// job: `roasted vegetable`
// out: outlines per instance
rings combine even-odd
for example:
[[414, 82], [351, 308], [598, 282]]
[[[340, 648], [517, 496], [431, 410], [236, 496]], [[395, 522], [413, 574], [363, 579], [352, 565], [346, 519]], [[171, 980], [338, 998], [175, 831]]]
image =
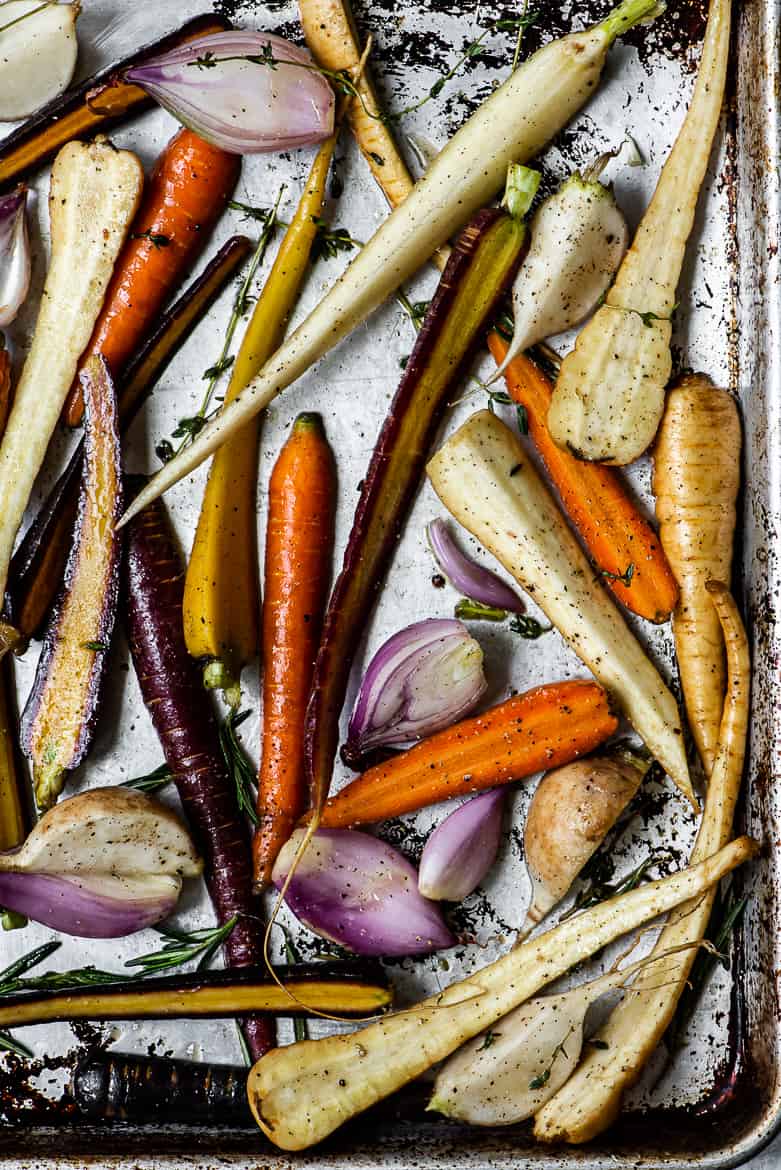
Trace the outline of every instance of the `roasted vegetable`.
[[500, 846], [505, 794], [500, 788], [483, 793], [466, 801], [458, 808], [446, 816], [430, 835], [423, 850], [419, 865], [418, 888], [425, 897], [437, 900], [461, 901], [476, 889], [493, 865]]
[[276, 981], [265, 967], [238, 971], [218, 970], [175, 975], [162, 978], [92, 985], [82, 988], [36, 992], [0, 997], [0, 1028], [76, 1020], [221, 1018], [260, 1012], [286, 1016], [323, 1012], [362, 1017], [381, 1013], [391, 1004], [391, 993], [380, 973], [375, 968], [370, 975], [353, 964], [323, 962], [315, 964], [273, 968]]
[[488, 410], [473, 415], [439, 450], [427, 467], [432, 486], [450, 511], [527, 589], [574, 650], [616, 700], [652, 752], [688, 800], [697, 807], [690, 781], [677, 705], [653, 664], [625, 625], [616, 606], [600, 584], [517, 436]]
[[[31, 275], [31, 257], [26, 215], [27, 189], [22, 185], [15, 191], [0, 197], [0, 326], [7, 326], [15, 319], [28, 294]], [[0, 340], [0, 352], [4, 346]]]
[[165, 465], [129, 511], [128, 518], [199, 465], [211, 453], [358, 325], [407, 279], [479, 209], [495, 196], [506, 176], [508, 165], [534, 156], [591, 96], [600, 78], [609, 47], [617, 37], [658, 11], [658, 0], [624, 0], [601, 23], [550, 43], [522, 64], [503, 85], [493, 92], [441, 151], [405, 201], [395, 209], [316, 308], [280, 348], [249, 386], [176, 458]]
[[[186, 574], [183, 617], [187, 648], [194, 657], [208, 659], [205, 674], [207, 685], [223, 688], [236, 705], [240, 697], [240, 671], [258, 653], [260, 602], [258, 576], [256, 499], [259, 420], [250, 423], [216, 453], [210, 469]], [[304, 280], [323, 207], [327, 178], [336, 142], [336, 132], [319, 149], [291, 223], [286, 232], [271, 271], [255, 305], [232, 370], [225, 401], [232, 401], [256, 374], [280, 344]]]
[[[601, 1046], [590, 1049], [576, 1073], [535, 1118], [535, 1136], [544, 1141], [586, 1142], [612, 1124], [619, 1111], [623, 1093], [635, 1083], [672, 1020], [679, 999], [687, 982], [696, 951], [691, 949], [662, 960], [646, 974], [639, 977], [632, 992], [628, 993], [596, 1036]], [[727, 694], [715, 762], [710, 778], [704, 810], [691, 859], [692, 866], [712, 856], [730, 839], [734, 814], [742, 777], [749, 713], [750, 665], [748, 642], [737, 608], [725, 585], [711, 581], [708, 588], [719, 615], [727, 646], [728, 676]], [[698, 942], [704, 937], [714, 900], [715, 887], [702, 898], [686, 903], [671, 915], [657, 939], [653, 954], [660, 957], [668, 949]]]
[[0, 850], [5, 851], [19, 846], [24, 839], [30, 820], [29, 802], [23, 776], [17, 760], [17, 743], [18, 739], [13, 699], [15, 691], [13, 684], [12, 659], [8, 656], [0, 665]]
[[227, 22], [213, 14], [204, 14], [191, 19], [179, 29], [83, 82], [38, 110], [33, 116], [0, 143], [0, 188], [25, 177], [49, 161], [61, 147], [75, 139], [86, 138], [153, 104], [152, 99], [139, 87], [119, 82], [123, 70], [136, 62], [147, 59], [170, 47], [225, 28]]
[[[252, 868], [249, 837], [220, 746], [216, 722], [196, 665], [186, 651], [182, 629], [183, 569], [164, 508], [159, 504], [142, 512], [129, 531], [127, 558], [129, 643], [141, 693], [163, 747], [165, 759], [172, 772], [186, 816], [205, 862], [205, 879], [221, 925], [237, 914], [240, 919], [226, 941], [225, 952], [228, 965], [238, 967], [263, 962], [262, 903], [252, 893]], [[251, 1051], [263, 1051], [273, 1043], [273, 1032], [266, 1020], [256, 1017], [245, 1023], [245, 1032]]]
[[151, 1118], [167, 1123], [196, 1125], [249, 1126], [254, 1124], [246, 1094], [246, 1068], [199, 1063], [160, 1057], [125, 1055], [119, 1053], [96, 1051], [80, 1059], [73, 1072], [70, 1091], [80, 1115], [95, 1120], [115, 1120], [148, 1124]]
[[[531, 437], [568, 516], [578, 531], [607, 586], [628, 609], [655, 623], [666, 622], [678, 599], [678, 588], [659, 537], [638, 508], [620, 471], [581, 461], [554, 444], [547, 426], [547, 416], [552, 394], [552, 385], [537, 363], [520, 353], [505, 371], [506, 389], [514, 403], [523, 408]], [[489, 336], [489, 347], [495, 359], [500, 363], [507, 348], [505, 341], [495, 332]]]
[[482, 1126], [515, 1124], [528, 1118], [538, 1111], [572, 1075], [582, 1052], [584, 1019], [590, 1006], [606, 993], [628, 988], [637, 973], [651, 967], [650, 977], [656, 977], [656, 966], [669, 952], [646, 958], [565, 992], [531, 999], [497, 1022], [497, 1029], [480, 1034], [454, 1054], [438, 1072], [428, 1109], [467, 1123]]
[[[164, 305], [201, 253], [238, 180], [241, 164], [237, 157], [210, 145], [185, 128], [174, 136], [157, 159], [129, 237], [119, 257], [91, 338], [79, 364], [82, 369], [92, 355], [102, 354], [115, 381], [122, 379], [127, 365], [156, 324]], [[70, 426], [77, 426], [83, 417], [83, 403], [78, 380], [71, 388], [64, 410], [64, 421]]]
[[87, 413], [82, 477], [77, 518], [61, 594], [46, 631], [33, 685], [22, 720], [22, 735], [25, 752], [32, 760], [36, 800], [41, 811], [51, 807], [63, 789], [67, 773], [75, 768], [88, 753], [95, 731], [117, 609], [122, 539], [115, 526], [122, 509], [122, 479], [116, 396], [104, 357], [92, 357], [83, 370], [81, 381]]
[[568, 891], [576, 878], [636, 794], [651, 762], [624, 748], [572, 763], [546, 773], [536, 790], [528, 811], [524, 832], [524, 856], [532, 885], [532, 897], [522, 929], [524, 934], [542, 920]]
[[[208, 35], [195, 43], [179, 46], [125, 71], [124, 79], [142, 87], [176, 118], [209, 143], [238, 155], [284, 151], [321, 142], [333, 133], [336, 101], [333, 87], [319, 71], [313, 68], [308, 52], [288, 40], [268, 32], [251, 29], [233, 29]], [[204, 67], [208, 68], [207, 81], [201, 73]]]
[[80, 12], [80, 0], [69, 3], [43, 3], [39, 0], [5, 0], [0, 15], [0, 61], [2, 65], [2, 85], [0, 89], [0, 121], [16, 121], [29, 116], [43, 104], [57, 99], [69, 85], [75, 68], [78, 48], [76, 22]]
[[704, 374], [682, 378], [669, 395], [654, 455], [654, 489], [661, 540], [682, 592], [673, 619], [677, 658], [689, 722], [697, 747], [708, 774], [712, 770], [718, 739], [726, 679], [724, 644], [719, 616], [705, 588], [708, 579], [730, 581], [736, 518], [736, 501], [740, 478], [741, 427], [735, 400], [727, 391], [716, 388]]
[[604, 691], [597, 684], [584, 680], [572, 680], [537, 687], [434, 735], [415, 746], [371, 768], [343, 788], [325, 804], [322, 819], [323, 827], [341, 827], [378, 822], [457, 796], [461, 796], [527, 777], [545, 768], [570, 761], [598, 746], [617, 729], [617, 721]]
[[175, 908], [185, 876], [199, 876], [202, 867], [190, 839], [179, 819], [168, 809], [141, 793], [119, 786], [88, 791], [55, 805], [33, 828], [20, 848], [0, 854], [0, 904], [60, 931], [82, 937], [111, 938], [131, 934], [163, 919]]
[[[307, 718], [305, 752], [312, 805], [318, 813], [326, 800], [338, 743], [340, 716], [352, 662], [417, 488], [429, 448], [452, 389], [466, 369], [485, 328], [522, 260], [527, 233], [521, 218], [492, 209], [480, 212], [459, 236], [430, 306], [376, 443], [362, 487], [340, 573], [329, 602], [316, 663]], [[524, 215], [540, 181], [536, 173], [519, 168], [507, 185], [518, 183], [519, 216]]]
[[510, 951], [506, 956], [411, 1009], [390, 1016], [354, 1033], [304, 1041], [272, 1051], [253, 1067], [247, 1084], [251, 1107], [261, 1129], [277, 1147], [288, 1150], [307, 1149], [349, 1120], [425, 1071], [534, 995], [538, 990], [621, 935], [709, 889], [720, 877], [755, 854], [756, 845], [745, 836], [696, 866], [603, 903]]
[[263, 713], [257, 807], [258, 826], [253, 842], [254, 881], [258, 889], [268, 885], [277, 856], [307, 804], [303, 733], [306, 711], [331, 573], [336, 496], [336, 465], [319, 415], [303, 414], [297, 417], [290, 435], [277, 460], [270, 478], [265, 558], [265, 595], [263, 615]]
[[[70, 546], [77, 508], [84, 445], [79, 443], [65, 470], [50, 491], [16, 549], [11, 561], [6, 597], [7, 614], [23, 637], [37, 636], [59, 590]], [[252, 244], [245, 236], [234, 236], [227, 241], [201, 274], [163, 315], [157, 328], [128, 364], [119, 391], [119, 419], [121, 430], [128, 426], [172, 358], [248, 254]]]
[[0, 525], [0, 596], [4, 595], [12, 550], [31, 492], [64, 401], [103, 300], [112, 269], [136, 209], [144, 176], [138, 158], [126, 151], [119, 151], [106, 141], [89, 144], [71, 143], [62, 149], [52, 169], [49, 204], [50, 209], [52, 253], [34, 336], [14, 397], [14, 404], [0, 448], [0, 497], [4, 500]]
[[549, 337], [573, 328], [592, 312], [607, 292], [627, 248], [628, 227], [611, 189], [597, 180], [604, 163], [601, 159], [582, 174], [576, 172], [567, 179], [558, 190], [541, 204], [530, 224], [531, 241], [528, 255], [514, 282], [513, 293], [513, 335], [506, 354], [493, 380], [505, 372], [506, 366], [519, 354]]
[[389, 844], [366, 833], [342, 829], [320, 830], [313, 835], [306, 851], [301, 853], [306, 830], [298, 829], [282, 848], [274, 866], [272, 879], [293, 914], [314, 932], [360, 955], [392, 957], [425, 954], [455, 945], [455, 940], [447, 927], [436, 904], [419, 893], [416, 870], [407, 859]]
[[699, 71], [687, 116], [663, 169], [653, 197], [604, 304], [578, 336], [575, 347], [561, 365], [547, 422], [554, 441], [582, 459], [627, 465], [640, 456], [652, 443], [663, 413], [665, 388], [671, 373], [671, 321], [682, 264], [721, 111], [729, 53], [731, 0], [711, 0]]

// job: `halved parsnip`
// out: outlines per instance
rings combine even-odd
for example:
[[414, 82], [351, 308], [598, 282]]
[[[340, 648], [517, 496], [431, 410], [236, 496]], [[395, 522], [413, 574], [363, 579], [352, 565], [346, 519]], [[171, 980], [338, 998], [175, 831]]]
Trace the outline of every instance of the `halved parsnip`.
[[52, 252], [32, 343], [16, 389], [12, 411], [0, 449], [0, 596], [4, 596], [11, 552], [34, 483], [77, 368], [78, 361], [91, 336], [116, 259], [137, 208], [143, 184], [143, 170], [136, 155], [116, 149], [104, 138], [91, 143], [69, 142], [57, 155], [52, 170], [49, 200]]
[[696, 374], [683, 378], [669, 394], [654, 454], [654, 488], [660, 539], [681, 592], [672, 618], [677, 656], [689, 724], [705, 769], [710, 774], [715, 759], [724, 699], [726, 673], [723, 638], [718, 615], [705, 588], [708, 579], [730, 581], [736, 516], [736, 501], [740, 478], [741, 427], [737, 407], [730, 392], [715, 387], [706, 375]]
[[445, 443], [428, 463], [428, 475], [437, 494], [456, 519], [474, 535], [527, 590], [602, 685], [611, 693], [639, 734], [687, 799], [697, 807], [689, 776], [678, 709], [675, 700], [652, 663], [626, 625], [616, 605], [598, 579], [517, 436], [490, 411], [477, 412]]
[[[671, 1022], [697, 952], [693, 949], [664, 957], [638, 979], [597, 1035], [606, 1047], [592, 1047], [573, 1076], [535, 1117], [535, 1136], [544, 1141], [587, 1142], [610, 1125], [619, 1112], [624, 1092], [633, 1085]], [[712, 855], [729, 840], [743, 769], [749, 708], [750, 666], [748, 642], [739, 614], [725, 584], [712, 582], [709, 588], [727, 643], [729, 683], [715, 764], [710, 779], [703, 816], [690, 861], [693, 865]], [[715, 890], [711, 888], [702, 898], [686, 903], [673, 913], [659, 936], [652, 953], [659, 956], [670, 949], [702, 940], [712, 911]]]
[[554, 929], [510, 951], [507, 955], [416, 1007], [384, 1018], [358, 1032], [305, 1041], [272, 1050], [255, 1064], [248, 1079], [248, 1099], [259, 1126], [275, 1145], [286, 1150], [303, 1150], [325, 1138], [342, 1124], [406, 1084], [534, 995], [538, 990], [615, 939], [686, 900], [699, 896], [723, 875], [755, 854], [755, 843], [744, 837], [696, 866], [611, 899], [559, 924]]

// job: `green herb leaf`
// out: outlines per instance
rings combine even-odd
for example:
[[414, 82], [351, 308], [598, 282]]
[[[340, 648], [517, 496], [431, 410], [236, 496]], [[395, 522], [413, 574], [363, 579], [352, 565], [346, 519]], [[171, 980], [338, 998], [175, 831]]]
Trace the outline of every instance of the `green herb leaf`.
[[[213, 380], [218, 378], [233, 365], [235, 358], [232, 354], [222, 357], [213, 365], [205, 370], [202, 376], [202, 380]], [[195, 419], [192, 418], [180, 420], [179, 427], [181, 427], [185, 424], [190, 424], [194, 423]], [[176, 431], [174, 436], [177, 437]], [[181, 433], [188, 433], [184, 431]]]
[[174, 778], [172, 772], [166, 763], [163, 763], [151, 772], [127, 780], [120, 785], [148, 793], [154, 793], [167, 786]]
[[551, 1068], [546, 1068], [543, 1073], [533, 1078], [529, 1083], [529, 1089], [533, 1091], [541, 1089], [546, 1085], [550, 1078], [551, 1072]]
[[[223, 926], [183, 932], [171, 927], [157, 927], [157, 931], [166, 941], [158, 951], [139, 956], [126, 962], [125, 967], [140, 967], [142, 977], [184, 965], [198, 958], [197, 970], [203, 970], [208, 966], [216, 951], [229, 936], [237, 923], [239, 916], [233, 916]], [[128, 975], [116, 977], [120, 980]]]
[[160, 249], [168, 247], [172, 242], [170, 237], [163, 234], [153, 233], [151, 229], [148, 229], [140, 233], [131, 233], [131, 239], [145, 239], [151, 242], [156, 249]]
[[635, 567], [634, 563], [630, 563], [627, 568], [623, 573], [617, 573], [604, 569], [599, 569], [599, 575], [610, 581], [622, 583], [625, 587], [630, 588], [635, 572]]
[[107, 643], [100, 641], [84, 641], [81, 645], [84, 649], [98, 653], [108, 651], [109, 647]]
[[317, 228], [317, 233], [313, 242], [311, 253], [312, 262], [321, 259], [331, 259], [335, 257], [341, 252], [347, 252], [358, 246], [362, 246], [359, 241], [353, 239], [345, 228], [332, 228], [323, 218], [313, 216], [312, 220]]
[[0, 1031], [0, 1051], [9, 1051], [23, 1058], [28, 1059], [33, 1057], [32, 1051], [6, 1031]]
[[553, 629], [552, 625], [544, 626], [536, 619], [530, 616], [523, 614], [517, 614], [510, 620], [510, 629], [521, 637], [528, 640], [534, 640]]
[[235, 787], [240, 812], [246, 815], [255, 826], [259, 823], [256, 808], [256, 771], [246, 754], [236, 734], [236, 729], [250, 716], [251, 710], [241, 712], [231, 711], [222, 722], [219, 729], [219, 741], [226, 767]]
[[494, 1044], [495, 1040], [501, 1036], [502, 1033], [494, 1032], [489, 1029], [486, 1033], [482, 1044], [477, 1050], [478, 1052], [486, 1050], [490, 1048]]
[[455, 606], [454, 614], [456, 618], [463, 620], [483, 620], [495, 622], [503, 622], [507, 616], [507, 610], [487, 605], [469, 598], [462, 598]]

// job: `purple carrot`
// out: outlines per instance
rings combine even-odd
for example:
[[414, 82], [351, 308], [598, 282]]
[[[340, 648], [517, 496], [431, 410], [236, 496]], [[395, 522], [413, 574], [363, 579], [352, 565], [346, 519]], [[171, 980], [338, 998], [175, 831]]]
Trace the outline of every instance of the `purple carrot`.
[[[263, 937], [262, 904], [252, 891], [252, 867], [249, 832], [240, 812], [235, 789], [226, 770], [211, 701], [203, 687], [200, 670], [185, 648], [182, 614], [184, 571], [165, 509], [159, 500], [140, 513], [128, 527], [127, 562], [127, 614], [130, 648], [142, 696], [160, 740], [194, 838], [205, 863], [205, 879], [220, 925], [237, 915], [239, 920], [225, 943], [225, 958], [231, 968], [263, 963]], [[252, 1057], [256, 1060], [275, 1043], [274, 1023], [266, 1017], [253, 1017], [241, 1022]]]

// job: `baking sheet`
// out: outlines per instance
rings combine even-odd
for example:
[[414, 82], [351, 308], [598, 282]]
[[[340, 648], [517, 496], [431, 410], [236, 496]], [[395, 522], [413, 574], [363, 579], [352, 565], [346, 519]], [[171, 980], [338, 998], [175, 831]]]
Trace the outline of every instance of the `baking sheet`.
[[[778, 0], [755, 0], [740, 7], [730, 100], [714, 155], [680, 289], [675, 335], [676, 365], [702, 370], [739, 393], [746, 422], [743, 564], [738, 573], [755, 643], [754, 719], [745, 816], [750, 829], [772, 845], [777, 812], [773, 781], [777, 756], [779, 448], [778, 127], [773, 69], [778, 69]], [[760, 891], [746, 922], [742, 1033], [749, 1041], [737, 1050], [732, 982], [726, 972], [711, 983], [673, 1067], [654, 1060], [628, 1103], [634, 1114], [594, 1150], [564, 1152], [564, 1161], [716, 1161], [757, 1140], [774, 1118], [778, 1031], [775, 985], [778, 877], [772, 852], [755, 871]], [[633, 227], [638, 221], [686, 109], [704, 25], [702, 0], [680, 0], [653, 28], [636, 30], [612, 50], [602, 88], [541, 161], [546, 185], [632, 135], [644, 165], [627, 166], [628, 147], [607, 171]], [[345, 545], [361, 476], [414, 334], [406, 317], [392, 302], [274, 403], [264, 424], [258, 506], [261, 543], [268, 473], [291, 422], [300, 409], [320, 409], [340, 465], [337, 558]], [[72, 1054], [84, 1043], [107, 1042], [120, 1051], [154, 1052], [221, 1062], [241, 1061], [233, 1023], [218, 1021], [16, 1030], [42, 1063], [25, 1109], [14, 1113], [25, 1129], [0, 1131], [0, 1153], [81, 1153], [108, 1159], [118, 1154], [114, 1132], [71, 1128], [47, 1102], [59, 1098]], [[518, 15], [517, 4], [463, 0], [370, 0], [355, 7], [360, 24], [375, 37], [375, 73], [390, 109], [400, 109], [424, 94], [467, 45], [497, 20]], [[465, 941], [449, 952], [390, 967], [402, 1002], [413, 1000], [481, 966], [504, 951], [528, 899], [519, 835], [533, 784], [514, 793], [500, 860], [486, 883], [451, 919]], [[529, 1145], [525, 1130], [489, 1135], [422, 1118], [413, 1104], [348, 1134], [305, 1160], [311, 1165], [419, 1164], [513, 1165], [522, 1146], [524, 1159], [558, 1165], [558, 1155]], [[110, 692], [92, 755], [74, 777], [71, 790], [117, 782], [155, 767], [163, 758], [142, 704], [123, 636], [112, 653]], [[434, 588], [424, 524], [441, 511], [429, 487], [421, 488], [354, 671], [355, 678], [384, 637], [415, 618], [451, 615], [455, 593]], [[218, 354], [233, 297], [229, 290], [169, 368], [129, 434], [125, 450], [129, 470], [155, 469], [154, 445], [198, 407], [205, 370]], [[90, 0], [79, 23], [83, 74], [156, 37], [207, 7], [193, 0], [138, 6], [119, 0]], [[438, 98], [404, 117], [404, 133], [425, 154], [437, 149], [510, 67], [513, 34], [494, 33]], [[474, 627], [486, 652], [491, 702], [539, 683], [588, 674], [555, 632], [529, 644], [500, 627]], [[620, 876], [652, 849], [671, 848], [654, 872], [677, 866], [686, 855], [695, 825], [669, 784], [658, 789], [655, 815], [632, 824], [616, 865]], [[201, 1152], [205, 1165], [238, 1151], [262, 1151], [264, 1165], [288, 1165], [255, 1134], [122, 1128], [123, 1153]], [[337, 156], [345, 193], [327, 211], [331, 222], [366, 240], [387, 212], [353, 144], [345, 137]], [[236, 198], [268, 207], [284, 182], [281, 215], [288, 219], [311, 163], [311, 151], [246, 159]], [[50, 962], [63, 970], [87, 962], [110, 969], [159, 945], [150, 930], [119, 943], [67, 940]], [[603, 15], [609, 5], [593, 0], [537, 0], [538, 19], [524, 36], [524, 53], [554, 35]], [[222, 0], [213, 7], [238, 22], [299, 38], [295, 3]], [[156, 110], [111, 133], [118, 145], [133, 147], [148, 166], [176, 128], [168, 114]], [[205, 475], [203, 468], [167, 498], [184, 549], [190, 546]], [[415, 859], [441, 806], [380, 830]], [[677, 693], [670, 629], [631, 622]], [[34, 320], [46, 264], [38, 246], [30, 301], [11, 335], [18, 364]], [[313, 269], [298, 314], [308, 312], [349, 259], [342, 255]], [[52, 934], [32, 926], [0, 937], [3, 966]], [[175, 921], [185, 929], [213, 922], [207, 899], [188, 888]], [[254, 672], [247, 671], [245, 704], [255, 713], [242, 727], [244, 742], [258, 758], [258, 688]], [[36, 179], [33, 238], [45, 243], [47, 175]], [[16, 665], [20, 701], [24, 702], [34, 674], [36, 651], [32, 647]], [[40, 487], [45, 492], [68, 450], [68, 436], [57, 436]], [[238, 213], [227, 213], [206, 253], [239, 229], [254, 234]], [[444, 425], [450, 431], [483, 402], [477, 393], [453, 406]], [[631, 471], [636, 490], [648, 504], [649, 464], [644, 460]], [[436, 277], [427, 271], [409, 289], [415, 300], [430, 296]], [[726, 1112], [707, 1114], [709, 1098], [731, 1084]], [[304, 957], [318, 953], [318, 940], [300, 931], [297, 943]], [[0, 1091], [14, 1082], [12, 1057], [0, 1065]], [[742, 1086], [752, 1086], [753, 1115], [742, 1103]], [[337, 764], [335, 787], [348, 776]]]

